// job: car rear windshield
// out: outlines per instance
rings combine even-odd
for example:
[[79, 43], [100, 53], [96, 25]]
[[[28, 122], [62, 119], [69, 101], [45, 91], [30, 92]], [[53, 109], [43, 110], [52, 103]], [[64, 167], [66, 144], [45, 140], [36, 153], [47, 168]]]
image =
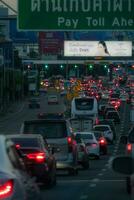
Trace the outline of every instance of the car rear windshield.
[[106, 126], [101, 126], [99, 127], [94, 127], [94, 130], [101, 131], [108, 131], [110, 129]]
[[22, 147], [38, 147], [39, 145], [38, 140], [35, 138], [11, 138], [12, 141], [16, 144], [18, 144]]
[[109, 112], [107, 115], [107, 117], [109, 117], [112, 118], [110, 117], [118, 118], [118, 114], [115, 112]]
[[94, 99], [86, 99], [82, 98], [80, 99], [75, 99], [76, 109], [79, 110], [92, 110], [93, 108], [94, 103]]
[[100, 132], [94, 132], [94, 134], [97, 140], [98, 139], [101, 137], [102, 137], [102, 133]]
[[55, 122], [51, 122], [47, 121], [42, 123], [33, 123], [33, 124], [31, 123], [25, 124], [24, 129], [24, 133], [29, 134], [40, 134], [44, 137], [48, 139], [51, 138], [62, 138], [67, 136], [66, 124], [65, 123]]
[[83, 139], [93, 139], [93, 135], [89, 134], [80, 134], [80, 137]]

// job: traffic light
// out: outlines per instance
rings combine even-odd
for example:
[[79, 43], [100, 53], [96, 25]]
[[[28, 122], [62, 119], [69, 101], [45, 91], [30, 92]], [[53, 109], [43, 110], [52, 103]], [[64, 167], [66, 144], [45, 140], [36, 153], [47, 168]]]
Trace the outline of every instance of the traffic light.
[[78, 65], [73, 66], [76, 68], [74, 69], [78, 68]]
[[108, 67], [105, 63], [104, 68], [105, 69], [109, 68]]
[[49, 69], [47, 68], [49, 67], [46, 63], [45, 68], [45, 69]]
[[92, 70], [93, 69], [93, 65], [91, 64], [89, 65], [88, 66], [89, 70]]
[[60, 68], [63, 69], [65, 67], [62, 65], [60, 65]]

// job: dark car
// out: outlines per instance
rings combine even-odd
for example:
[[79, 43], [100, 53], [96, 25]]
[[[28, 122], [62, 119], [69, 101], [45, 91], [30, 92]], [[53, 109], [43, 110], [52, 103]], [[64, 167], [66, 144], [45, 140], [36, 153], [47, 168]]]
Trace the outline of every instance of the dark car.
[[39, 98], [30, 98], [29, 101], [28, 106], [29, 104], [29, 108], [40, 108], [40, 103]]
[[114, 119], [102, 119], [104, 120], [99, 120], [99, 123], [97, 124], [108, 125], [111, 127], [111, 128], [113, 132], [114, 140], [116, 139], [116, 131], [115, 124], [113, 120]]
[[23, 158], [27, 170], [30, 175], [34, 177], [35, 175], [37, 182], [39, 182], [48, 187], [54, 186], [56, 183], [56, 162], [54, 156], [49, 152], [47, 142], [44, 142], [44, 141], [41, 135], [37, 134], [31, 134], [27, 135], [19, 134], [17, 135], [8, 135], [8, 139], [9, 137], [15, 144], [16, 149], [17, 149], [19, 154], [21, 158]]
[[105, 119], [113, 119], [115, 123], [116, 124], [120, 124], [120, 116], [118, 112], [116, 111], [108, 111], [106, 114]]
[[70, 175], [77, 175], [78, 171], [78, 156], [77, 145], [74, 137], [74, 133], [71, 127], [71, 125], [69, 121], [65, 119], [40, 119], [36, 120], [24, 121], [21, 128], [20, 133], [27, 134], [41, 134], [47, 141], [50, 146], [56, 150], [55, 154], [56, 162], [57, 166], [56, 164], [57, 169], [62, 170], [66, 170], [68, 171]]

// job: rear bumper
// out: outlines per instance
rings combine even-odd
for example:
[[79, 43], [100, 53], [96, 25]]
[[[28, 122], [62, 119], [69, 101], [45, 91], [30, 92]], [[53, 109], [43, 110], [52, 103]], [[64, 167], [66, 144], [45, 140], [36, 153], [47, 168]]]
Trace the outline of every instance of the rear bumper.
[[76, 163], [73, 158], [69, 158], [69, 159], [61, 161], [59, 160], [56, 161], [56, 169], [59, 170], [57, 169], [61, 170], [64, 169], [62, 170], [67, 169], [75, 168], [76, 167]]

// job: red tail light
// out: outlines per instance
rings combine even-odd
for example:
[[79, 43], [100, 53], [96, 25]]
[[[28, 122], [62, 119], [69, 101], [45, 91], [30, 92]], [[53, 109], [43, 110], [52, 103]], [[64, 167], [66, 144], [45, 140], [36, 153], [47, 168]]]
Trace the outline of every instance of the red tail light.
[[35, 153], [30, 153], [25, 156], [30, 160], [32, 160], [37, 163], [43, 163], [45, 160], [45, 153], [43, 152], [39, 152]]
[[0, 199], [2, 199], [10, 197], [12, 195], [14, 183], [13, 184], [13, 180], [10, 180], [4, 183], [0, 183]]
[[20, 144], [16, 144], [15, 147], [16, 149], [20, 149], [21, 145], [20, 147]]
[[128, 143], [127, 146], [127, 152], [130, 153], [131, 153], [132, 149], [132, 144]]
[[106, 140], [104, 138], [100, 138], [99, 142], [101, 145], [105, 145], [106, 144]]
[[72, 138], [70, 136], [67, 138], [68, 144], [72, 144]]
[[68, 146], [68, 151], [71, 152], [72, 152], [72, 148], [73, 142], [72, 138], [70, 136], [67, 138]]

